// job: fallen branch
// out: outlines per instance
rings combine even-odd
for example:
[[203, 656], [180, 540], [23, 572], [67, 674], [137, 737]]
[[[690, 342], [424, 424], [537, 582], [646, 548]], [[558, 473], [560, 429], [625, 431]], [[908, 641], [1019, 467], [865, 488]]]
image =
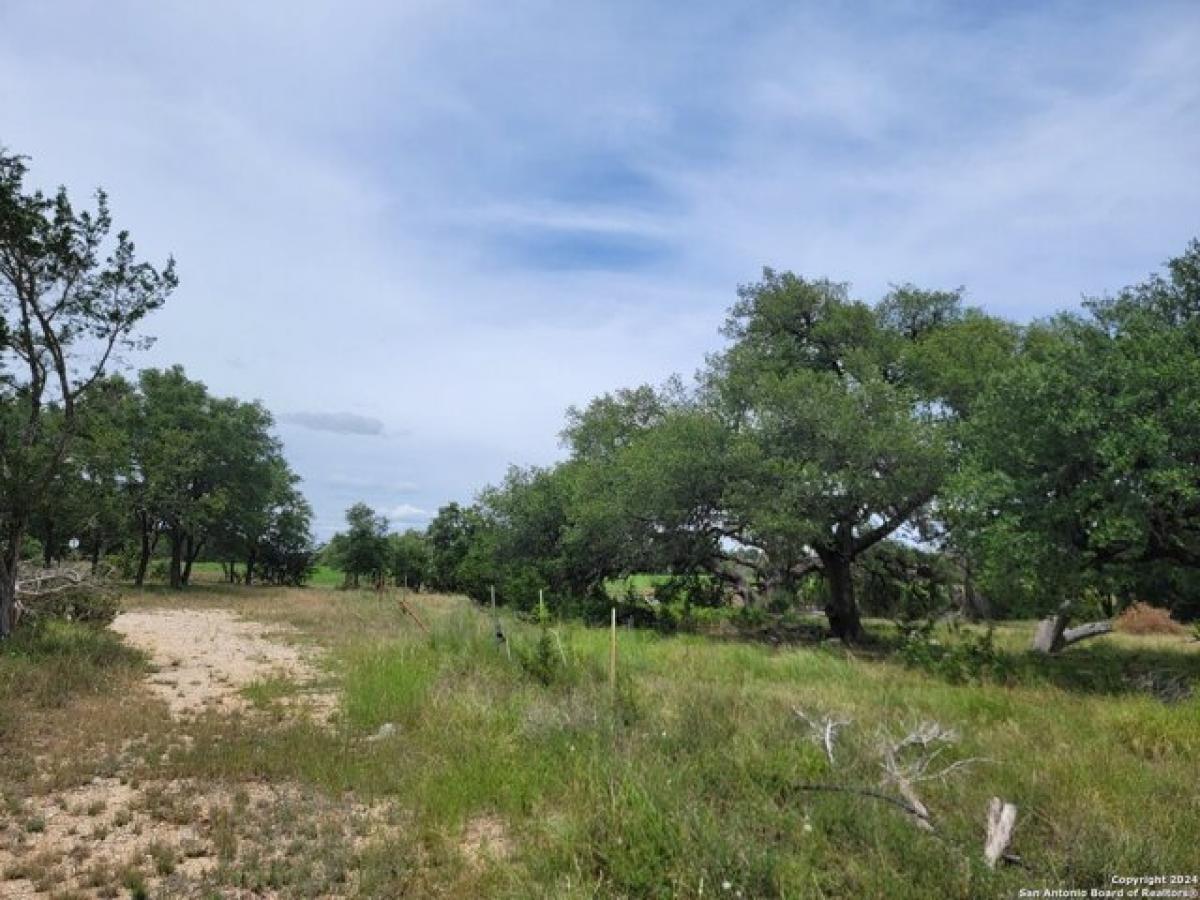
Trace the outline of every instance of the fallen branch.
[[43, 616], [58, 617], [83, 621], [110, 622], [117, 610], [117, 595], [105, 572], [94, 573], [83, 567], [65, 565], [58, 568], [19, 572], [16, 582], [13, 625], [25, 617], [36, 619]]
[[1063, 646], [1067, 646], [1082, 640], [1112, 632], [1113, 628], [1112, 623], [1108, 621], [1100, 621], [1082, 625], [1065, 630], [1062, 637]]
[[806, 783], [793, 786], [794, 790], [798, 792], [827, 792], [846, 793], [872, 799], [889, 804], [916, 818], [925, 822], [928, 831], [937, 835], [941, 836], [933, 824], [927, 809], [910, 804], [907, 800], [895, 797], [877, 790], [848, 785], [841, 785], [818, 783]]

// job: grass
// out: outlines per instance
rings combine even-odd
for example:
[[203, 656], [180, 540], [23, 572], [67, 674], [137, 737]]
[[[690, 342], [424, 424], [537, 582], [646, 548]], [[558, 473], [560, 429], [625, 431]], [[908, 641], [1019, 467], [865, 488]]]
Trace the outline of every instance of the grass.
[[[195, 584], [220, 584], [225, 585], [225, 575], [221, 563], [213, 561], [200, 561], [193, 564], [192, 573], [192, 579]], [[308, 586], [330, 588], [341, 586], [344, 577], [342, 572], [338, 570], [325, 565], [318, 565], [313, 571], [308, 582]], [[239, 572], [244, 570], [244, 566], [239, 566]]]
[[[608, 688], [608, 631], [561, 623], [544, 634], [535, 626], [505, 619], [508, 647], [496, 642], [491, 621], [460, 598], [418, 596], [414, 607], [432, 632], [426, 636], [385, 593], [211, 587], [168, 602], [228, 607], [267, 623], [288, 623], [325, 649], [330, 676], [341, 688], [341, 709], [332, 727], [298, 718], [207, 717], [189, 724], [153, 724], [137, 776], [209, 784], [300, 785], [304, 796], [390, 809], [387, 826], [366, 827], [359, 839], [320, 829], [329, 815], [282, 803], [233, 805], [212, 824], [223, 864], [210, 886], [383, 896], [608, 897], [742, 896], [831, 897], [1008, 897], [1027, 886], [1102, 887], [1112, 875], [1192, 872], [1200, 839], [1200, 803], [1195, 762], [1200, 754], [1200, 698], [1164, 704], [1132, 676], [1166, 669], [1192, 679], [1200, 676], [1200, 646], [1183, 638], [1108, 636], [1045, 661], [1022, 653], [1032, 625], [1005, 625], [996, 642], [1012, 663], [1004, 680], [958, 685], [892, 660], [821, 647], [768, 647], [744, 641], [621, 630], [617, 692]], [[803, 791], [811, 783], [880, 787], [879, 741], [931, 719], [961, 734], [943, 761], [987, 758], [944, 780], [921, 783], [921, 796], [940, 826], [940, 839], [915, 828], [902, 811], [862, 796]], [[20, 663], [27, 678], [39, 667], [101, 666], [95, 685], [75, 673], [64, 690], [29, 703], [77, 703], [119, 687], [138, 661], [72, 632], [48, 640], [47, 651]], [[1028, 869], [987, 870], [981, 861], [984, 810], [991, 795], [1015, 802], [1020, 809], [1015, 847]], [[831, 762], [794, 711], [848, 718]], [[91, 744], [117, 740], [118, 719], [100, 717]], [[264, 705], [287, 692], [271, 680], [247, 690]], [[147, 876], [175, 867], [176, 856], [165, 849], [147, 864]], [[284, 849], [290, 864], [253, 845], [263, 833]], [[90, 648], [68, 665], [59, 650], [78, 640]], [[163, 604], [162, 594], [133, 596], [133, 605]], [[186, 733], [187, 739], [167, 755], [161, 748]], [[0, 674], [18, 654], [3, 654]]]

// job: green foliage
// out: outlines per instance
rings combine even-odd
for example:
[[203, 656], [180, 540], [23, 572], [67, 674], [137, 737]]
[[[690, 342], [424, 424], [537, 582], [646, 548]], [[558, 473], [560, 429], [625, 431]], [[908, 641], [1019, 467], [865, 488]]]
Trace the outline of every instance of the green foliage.
[[1004, 682], [1014, 671], [1008, 656], [997, 648], [993, 627], [980, 631], [968, 631], [957, 634], [949, 633], [942, 640], [935, 636], [936, 628], [933, 621], [927, 619], [900, 623], [898, 627], [900, 635], [899, 656], [909, 666], [923, 670], [956, 684], [981, 683], [988, 681]]
[[[851, 299], [845, 286], [766, 270], [761, 282], [741, 288], [724, 332], [732, 341], [689, 392], [677, 379], [658, 392], [646, 386], [603, 396], [568, 414], [569, 461], [549, 470], [512, 470], [503, 484], [480, 494], [478, 527], [469, 529], [445, 511], [430, 534], [449, 571], [463, 565], [469, 544], [481, 548], [473, 580], [504, 586], [503, 599], [529, 609], [535, 588], [545, 586], [587, 610], [606, 602], [602, 584], [633, 571], [656, 571], [680, 580], [675, 595], [702, 606], [736, 592], [747, 603], [794, 604], [805, 571], [826, 571], [833, 628], [847, 638], [857, 637], [859, 621], [850, 566], [860, 555], [900, 528], [920, 523], [954, 460], [956, 425], [983, 381], [970, 355], [959, 352], [950, 332], [988, 349], [979, 359], [994, 362], [1009, 353], [1012, 331], [975, 311], [963, 311], [958, 294], [899, 288], [874, 307]], [[680, 617], [673, 598], [659, 605], [627, 597], [630, 616], [662, 622]], [[467, 579], [443, 577], [441, 584], [462, 590]]]
[[1193, 242], [1185, 254], [1169, 263], [1167, 277], [1156, 276], [1109, 299], [1090, 302], [1084, 315], [1063, 315], [1026, 330], [1017, 363], [995, 376], [981, 395], [966, 432], [967, 460], [947, 508], [959, 538], [980, 561], [981, 578], [1012, 612], [1041, 611], [1090, 589], [1128, 601], [1153, 596], [1182, 614], [1195, 613], [1195, 571], [1200, 562], [1200, 484], [1194, 475], [1200, 462], [1200, 362], [1200, 243]]
[[389, 535], [389, 570], [397, 586], [405, 585], [417, 591], [428, 581], [430, 574], [431, 558], [429, 542], [422, 532], [410, 529], [402, 533]]
[[346, 510], [347, 531], [336, 535], [326, 548], [324, 556], [326, 563], [344, 571], [349, 584], [358, 587], [363, 576], [372, 582], [380, 581], [389, 567], [391, 548], [388, 538], [388, 524], [386, 518], [378, 514], [366, 504], [359, 502]]

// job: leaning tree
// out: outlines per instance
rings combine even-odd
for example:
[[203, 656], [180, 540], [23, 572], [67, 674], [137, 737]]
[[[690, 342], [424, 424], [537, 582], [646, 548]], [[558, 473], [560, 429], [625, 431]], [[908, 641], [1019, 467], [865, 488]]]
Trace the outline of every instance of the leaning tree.
[[146, 315], [163, 304], [177, 283], [173, 259], [160, 268], [138, 260], [127, 231], [114, 234], [106, 194], [98, 190], [94, 209], [77, 210], [62, 187], [52, 194], [26, 186], [26, 158], [0, 151], [0, 638], [8, 637], [15, 623], [18, 568], [21, 547], [32, 514], [43, 500], [63, 465], [78, 427], [78, 408], [122, 349], [144, 346], [147, 339], [137, 339], [136, 328]]

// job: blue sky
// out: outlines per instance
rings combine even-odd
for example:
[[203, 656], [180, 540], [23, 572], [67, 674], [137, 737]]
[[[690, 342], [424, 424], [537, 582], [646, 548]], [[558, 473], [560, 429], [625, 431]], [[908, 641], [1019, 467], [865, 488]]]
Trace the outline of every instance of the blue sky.
[[857, 295], [874, 300], [893, 282], [965, 288], [972, 303], [1025, 320], [1141, 278], [1200, 231], [1200, 3], [864, 3], [247, 2], [163, 3], [3, 0], [0, 4], [0, 144], [33, 157], [33, 177], [83, 193], [102, 184], [146, 256], [177, 255], [183, 286], [148, 326], [159, 342], [137, 365], [179, 362], [218, 393], [261, 399], [280, 417], [279, 431], [328, 537], [348, 504], [360, 498], [389, 513], [396, 525], [421, 524], [442, 502], [467, 499], [511, 464], [555, 459], [564, 408], [606, 390], [693, 371], [719, 342], [717, 329], [737, 287], [766, 265], [853, 282]]

